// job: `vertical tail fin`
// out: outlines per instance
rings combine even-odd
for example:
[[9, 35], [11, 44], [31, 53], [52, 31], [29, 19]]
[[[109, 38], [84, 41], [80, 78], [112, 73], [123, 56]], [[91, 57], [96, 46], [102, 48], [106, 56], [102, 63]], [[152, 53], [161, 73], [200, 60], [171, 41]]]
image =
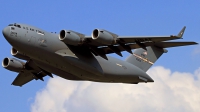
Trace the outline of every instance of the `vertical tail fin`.
[[135, 50], [134, 53], [127, 58], [126, 61], [138, 67], [144, 71], [146, 72], [156, 61], [162, 54], [167, 52], [167, 50], [165, 49], [152, 46], [148, 47], [147, 46], [147, 50], [145, 50], [141, 48]]

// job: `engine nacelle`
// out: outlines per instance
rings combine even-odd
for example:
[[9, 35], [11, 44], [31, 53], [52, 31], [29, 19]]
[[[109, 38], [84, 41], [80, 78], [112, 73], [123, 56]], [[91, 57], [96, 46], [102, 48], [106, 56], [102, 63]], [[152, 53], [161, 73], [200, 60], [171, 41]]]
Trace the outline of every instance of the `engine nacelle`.
[[59, 39], [65, 43], [71, 45], [75, 45], [76, 46], [82, 44], [84, 40], [85, 35], [81, 34], [80, 33], [69, 30], [61, 30], [59, 35]]
[[17, 58], [25, 60], [29, 60], [30, 58], [29, 57], [24, 55], [24, 54], [19, 52], [19, 51], [14, 48], [12, 48], [11, 51], [12, 56], [16, 57]]
[[3, 63], [2, 61], [2, 66], [7, 69], [11, 71], [18, 72], [20, 72], [24, 67], [25, 63], [14, 58], [4, 58]]
[[93, 39], [98, 42], [106, 45], [111, 45], [115, 44], [117, 39], [118, 35], [115, 34], [105, 30], [101, 29], [94, 29], [92, 33], [92, 39]]

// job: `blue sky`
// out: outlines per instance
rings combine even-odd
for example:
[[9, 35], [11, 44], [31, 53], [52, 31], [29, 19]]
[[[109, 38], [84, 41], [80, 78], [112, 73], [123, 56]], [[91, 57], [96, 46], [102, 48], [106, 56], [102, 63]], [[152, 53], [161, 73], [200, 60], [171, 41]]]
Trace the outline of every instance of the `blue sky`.
[[[78, 0], [59, 0], [51, 2], [46, 0], [41, 1], [37, 0], [33, 1], [1, 1], [0, 8], [1, 19], [0, 25], [0, 29], [2, 29], [10, 23], [18, 22], [33, 25], [48, 31], [58, 32], [63, 29], [69, 29], [88, 35], [90, 35], [94, 28], [102, 28], [117, 34], [126, 36], [127, 35], [145, 36], [152, 35], [166, 35], [177, 34], [183, 26], [187, 27], [182, 41], [193, 41], [200, 42], [200, 36], [199, 32], [200, 28], [200, 12], [199, 7], [200, 1], [196, 0], [190, 1], [173, 0], [167, 1], [153, 0], [149, 1], [141, 0], [136, 1], [130, 0], [92, 0], [86, 0], [81, 2]], [[21, 111], [30, 111], [30, 107], [34, 100], [36, 93], [46, 87], [48, 77], [46, 77], [44, 82], [40, 81], [33, 81], [21, 88], [19, 87], [11, 86], [12, 82], [17, 75], [16, 73], [8, 71], [2, 67], [0, 67], [1, 74], [0, 89], [0, 111], [4, 112]], [[169, 52], [161, 57], [154, 66], [164, 66], [172, 71], [189, 72], [191, 73], [200, 67], [199, 62], [200, 64], [200, 48], [197, 44], [196, 46], [181, 47], [168, 49]], [[11, 47], [1, 33], [0, 42], [0, 59], [2, 60], [6, 57], [12, 57], [10, 53]], [[121, 58], [114, 54], [110, 55], [124, 60], [129, 54], [124, 51], [123, 56], [125, 57]]]

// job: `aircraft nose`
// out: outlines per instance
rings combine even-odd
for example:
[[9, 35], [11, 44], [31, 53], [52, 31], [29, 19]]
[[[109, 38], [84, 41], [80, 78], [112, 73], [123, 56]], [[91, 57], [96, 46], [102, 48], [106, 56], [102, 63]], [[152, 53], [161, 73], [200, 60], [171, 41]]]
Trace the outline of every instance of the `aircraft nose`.
[[10, 28], [9, 27], [5, 27], [2, 31], [2, 32], [4, 36], [4, 37], [8, 37], [10, 30]]

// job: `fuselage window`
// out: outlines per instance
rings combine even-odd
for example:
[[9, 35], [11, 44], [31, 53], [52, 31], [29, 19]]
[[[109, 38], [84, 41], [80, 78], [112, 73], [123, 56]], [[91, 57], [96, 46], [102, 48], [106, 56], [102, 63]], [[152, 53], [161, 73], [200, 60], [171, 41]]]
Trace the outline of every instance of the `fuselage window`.
[[28, 30], [28, 27], [25, 28]]
[[9, 24], [8, 26], [13, 26], [13, 24]]
[[25, 29], [25, 27], [22, 28]]
[[34, 31], [34, 29], [30, 28], [31, 31]]

